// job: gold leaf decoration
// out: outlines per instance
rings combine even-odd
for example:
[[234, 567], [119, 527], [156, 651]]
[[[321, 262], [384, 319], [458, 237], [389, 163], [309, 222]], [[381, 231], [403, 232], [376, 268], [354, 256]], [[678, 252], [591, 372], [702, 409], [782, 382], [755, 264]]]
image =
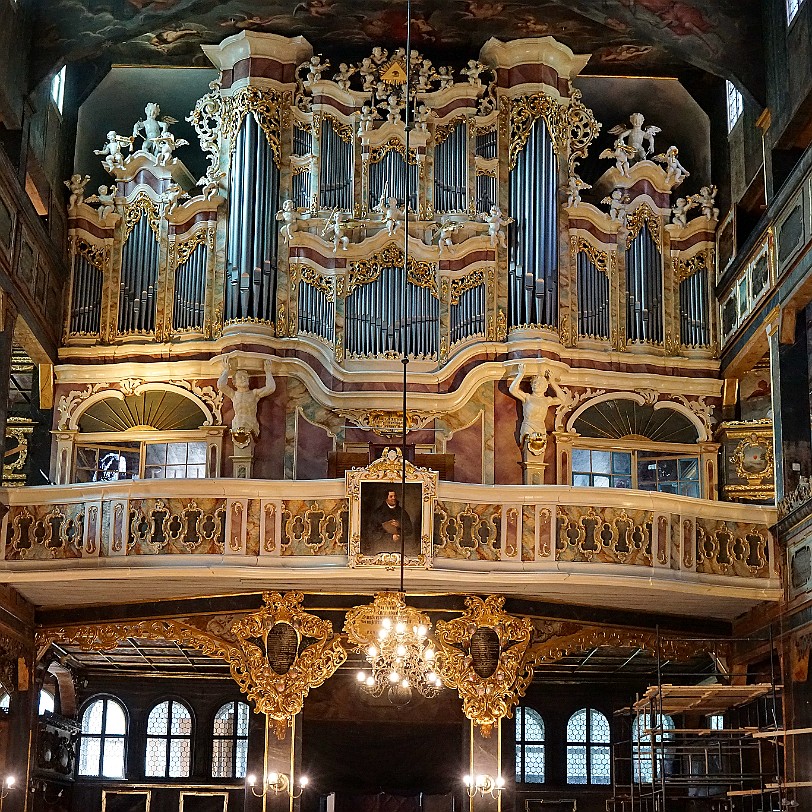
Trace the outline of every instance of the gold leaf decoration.
[[[382, 269], [390, 267], [402, 267], [404, 263], [404, 255], [402, 249], [392, 242], [379, 252], [368, 259], [351, 263], [346, 285], [346, 295], [349, 296], [356, 288], [374, 281], [380, 276]], [[407, 280], [418, 287], [428, 288], [434, 296], [438, 297], [436, 278], [436, 266], [430, 263], [417, 261], [410, 255], [407, 268]]]

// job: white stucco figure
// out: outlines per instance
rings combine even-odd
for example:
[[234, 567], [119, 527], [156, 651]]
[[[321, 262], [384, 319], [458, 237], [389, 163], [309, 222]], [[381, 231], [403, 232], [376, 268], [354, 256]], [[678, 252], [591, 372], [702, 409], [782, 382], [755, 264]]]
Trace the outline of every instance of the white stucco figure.
[[[160, 107], [157, 103], [151, 102], [145, 106], [145, 118], [138, 121], [133, 128], [131, 142], [141, 135], [144, 139], [142, 149], [157, 158], [160, 157], [163, 147], [160, 139], [170, 135], [169, 126], [178, 122], [174, 118], [167, 116], [160, 118]], [[183, 138], [175, 142], [172, 135], [172, 142], [179, 146]]]
[[387, 113], [387, 122], [393, 124], [401, 123], [401, 101], [397, 94], [390, 94], [387, 98], [385, 106]]
[[632, 113], [629, 120], [631, 125], [617, 125], [608, 131], [617, 137], [615, 148], [620, 143], [632, 149], [630, 157], [636, 161], [643, 160], [654, 153], [654, 137], [662, 130], [658, 127], [652, 126], [644, 128], [644, 116], [640, 113]]
[[392, 236], [396, 233], [401, 224], [403, 217], [403, 213], [398, 206], [397, 199], [393, 197], [388, 197], [383, 205], [383, 220], [386, 226], [388, 235]]
[[350, 214], [340, 210], [335, 210], [326, 221], [322, 234], [323, 237], [328, 238], [332, 237], [333, 247], [333, 253], [336, 253], [340, 245], [341, 249], [346, 251], [350, 240], [349, 232], [350, 228], [348, 221]]
[[711, 219], [718, 220], [719, 214], [719, 210], [715, 205], [715, 197], [718, 191], [716, 185], [702, 187], [699, 193], [692, 195], [689, 198], [692, 202], [701, 208], [703, 216]]
[[678, 148], [672, 145], [667, 149], [665, 153], [655, 156], [654, 160], [665, 165], [666, 173], [666, 182], [670, 184], [672, 188], [681, 184], [685, 177], [691, 175], [682, 165], [678, 157]]
[[482, 82], [480, 78], [481, 73], [486, 70], [486, 66], [475, 59], [469, 59], [466, 67], [460, 70], [461, 75], [466, 76], [470, 85], [481, 86]]
[[350, 66], [346, 63], [340, 63], [339, 67], [333, 77], [333, 81], [343, 90], [348, 91], [350, 90], [350, 78], [358, 69]]
[[153, 144], [158, 165], [165, 166], [169, 164], [173, 159], [173, 153], [178, 147], [188, 145], [188, 141], [182, 138], [178, 139], [170, 132], [166, 132], [165, 134], [158, 136], [153, 140]]
[[687, 224], [687, 214], [693, 207], [693, 201], [689, 198], [681, 197], [676, 200], [674, 207], [672, 209], [672, 223], [681, 227], [685, 227]]
[[72, 175], [70, 179], [64, 181], [64, 185], [68, 188], [71, 194], [69, 199], [68, 208], [71, 209], [81, 204], [84, 200], [85, 187], [90, 180], [90, 175], [83, 176], [77, 173]]
[[451, 221], [447, 217], [443, 217], [438, 225], [433, 226], [437, 237], [440, 255], [446, 249], [450, 249], [454, 246], [452, 235], [457, 231], [461, 229], [462, 224]]
[[377, 71], [370, 57], [364, 57], [361, 61], [358, 71], [363, 81], [363, 90], [368, 91], [374, 88], [377, 76]]
[[581, 201], [580, 192], [583, 190], [588, 190], [593, 187], [584, 181], [576, 175], [570, 175], [567, 185], [562, 190], [567, 192], [567, 207], [572, 207], [580, 205]]
[[226, 176], [226, 172], [210, 166], [204, 176], [199, 179], [196, 185], [202, 187], [202, 193], [205, 200], [210, 200], [219, 190], [220, 183]]
[[285, 242], [291, 242], [294, 233], [298, 230], [298, 225], [299, 215], [292, 200], [285, 200], [281, 211], [277, 212], [276, 219], [283, 222], [280, 232]]
[[101, 221], [105, 221], [110, 214], [115, 210], [115, 187], [109, 187], [105, 185], [98, 186], [98, 193], [87, 198], [86, 203], [100, 203], [97, 213]]
[[166, 205], [165, 214], [168, 215], [174, 213], [183, 197], [187, 199], [188, 195], [179, 184], [172, 182], [163, 194], [162, 199]]
[[362, 135], [372, 129], [374, 120], [377, 116], [376, 112], [370, 105], [364, 104], [358, 114], [359, 121], [358, 135]]
[[[540, 374], [535, 375], [531, 382], [531, 391], [527, 392], [521, 389], [521, 384], [525, 377], [525, 365], [520, 365], [516, 376], [509, 386], [509, 393], [522, 403], [522, 421], [519, 432], [521, 444], [530, 443], [543, 447], [547, 438], [546, 419], [550, 408], [559, 406], [567, 401], [567, 395], [552, 376], [549, 369]], [[553, 391], [553, 395], [546, 394], [551, 387]]]
[[322, 61], [319, 55], [313, 55], [307, 64], [307, 74], [303, 84], [308, 87], [321, 80], [321, 74], [331, 66], [329, 60]]
[[427, 132], [428, 128], [428, 121], [432, 114], [431, 108], [424, 104], [420, 104], [415, 111], [414, 118], [415, 130], [422, 132]]
[[610, 206], [609, 216], [612, 221], [624, 223], [626, 219], [626, 211], [625, 206], [629, 201], [628, 195], [626, 195], [622, 189], [614, 189], [610, 196], [604, 197], [601, 202]]
[[492, 247], [499, 245], [507, 248], [505, 226], [515, 222], [513, 218], [504, 216], [499, 206], [493, 205], [490, 209], [489, 213], [480, 215], [481, 219], [488, 224], [488, 233]]
[[101, 150], [94, 150], [94, 155], [105, 156], [103, 163], [108, 172], [112, 173], [114, 169], [122, 167], [124, 163], [124, 157], [122, 153], [122, 147], [128, 147], [130, 151], [132, 148], [132, 139], [121, 136], [116, 132], [112, 130], [107, 133], [107, 142]]
[[603, 159], [611, 159], [615, 161], [615, 168], [623, 177], [629, 177], [630, 173], [630, 159], [635, 153], [633, 148], [627, 145], [619, 138], [614, 143], [613, 149], [604, 149], [598, 158]]
[[250, 436], [255, 439], [259, 436], [260, 431], [257, 416], [257, 408], [260, 400], [274, 392], [277, 387], [273, 377], [271, 361], [266, 358], [264, 365], [266, 380], [264, 386], [256, 389], [250, 389], [250, 376], [248, 371], [237, 368], [233, 373], [233, 387], [228, 384], [229, 377], [232, 373], [232, 356], [227, 356], [223, 361], [223, 370], [217, 381], [218, 390], [231, 399], [234, 413], [231, 426], [231, 432], [233, 436], [243, 438], [246, 443]]

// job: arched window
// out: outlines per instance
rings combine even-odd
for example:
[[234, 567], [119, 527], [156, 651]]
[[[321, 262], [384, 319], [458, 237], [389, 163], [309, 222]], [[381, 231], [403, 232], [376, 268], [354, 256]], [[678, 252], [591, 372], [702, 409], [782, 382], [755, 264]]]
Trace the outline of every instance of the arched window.
[[43, 715], [46, 711], [53, 713], [55, 709], [55, 702], [54, 695], [48, 691], [44, 690], [41, 690], [39, 698], [39, 704], [38, 711], [39, 715]]
[[145, 768], [145, 777], [189, 777], [191, 770], [192, 722], [191, 712], [183, 703], [173, 700], [167, 700], [156, 705], [150, 712], [147, 722], [147, 738]]
[[606, 716], [597, 710], [584, 708], [575, 712], [570, 718], [567, 725], [567, 784], [611, 784], [610, 740], [610, 727]]
[[226, 703], [215, 713], [213, 731], [212, 778], [243, 778], [246, 774], [249, 720], [250, 710], [248, 704], [239, 701]]
[[651, 714], [646, 713], [638, 716], [633, 723], [632, 742], [635, 780], [644, 783], [651, 783], [661, 778], [661, 771], [664, 767], [665, 751], [659, 747], [653, 747], [654, 742], [660, 743], [671, 739], [672, 735], [670, 731], [674, 729], [674, 722], [669, 715], [661, 716], [657, 713]]
[[516, 783], [545, 783], [545, 726], [542, 718], [538, 712], [528, 707], [518, 706], [515, 713], [516, 767]]
[[82, 716], [79, 761], [79, 775], [112, 778], [124, 778], [125, 748], [127, 725], [125, 710], [120, 702], [112, 698], [98, 698], [87, 706]]

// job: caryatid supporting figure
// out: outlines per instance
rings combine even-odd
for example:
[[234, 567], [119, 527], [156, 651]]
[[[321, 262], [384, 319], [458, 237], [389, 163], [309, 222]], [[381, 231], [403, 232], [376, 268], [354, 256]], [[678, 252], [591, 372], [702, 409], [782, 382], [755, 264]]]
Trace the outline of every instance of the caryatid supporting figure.
[[[542, 455], [546, 447], [547, 438], [546, 419], [550, 408], [560, 406], [568, 401], [567, 394], [551, 376], [549, 369], [544, 370], [543, 374], [537, 374], [532, 378], [530, 393], [521, 389], [521, 384], [525, 377], [525, 365], [520, 365], [516, 376], [509, 386], [509, 393], [522, 403], [522, 421], [520, 429], [520, 444], [534, 455]], [[551, 387], [555, 395], [546, 394]]]
[[228, 356], [223, 360], [223, 370], [217, 382], [218, 390], [231, 399], [234, 413], [231, 426], [231, 433], [237, 445], [246, 446], [251, 439], [256, 439], [260, 431], [257, 415], [258, 402], [275, 391], [276, 384], [272, 374], [270, 358], [264, 361], [266, 381], [264, 386], [256, 389], [250, 389], [250, 376], [247, 370], [238, 368], [233, 373], [233, 388], [228, 383], [229, 376], [232, 372], [232, 357]]

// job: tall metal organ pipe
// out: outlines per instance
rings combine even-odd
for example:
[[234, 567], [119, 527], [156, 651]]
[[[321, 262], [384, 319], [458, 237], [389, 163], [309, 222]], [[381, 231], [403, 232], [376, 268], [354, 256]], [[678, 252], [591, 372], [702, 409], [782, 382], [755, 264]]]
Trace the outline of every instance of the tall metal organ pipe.
[[124, 244], [122, 255], [118, 318], [117, 324], [119, 334], [136, 333], [147, 333], [154, 330], [156, 301], [155, 292], [159, 266], [160, 244], [150, 226], [148, 215], [142, 215]]
[[91, 263], [81, 254], [77, 254], [74, 261], [71, 311], [70, 332], [76, 334], [98, 334], [100, 330], [101, 303], [103, 280], [103, 272]]
[[208, 246], [202, 243], [191, 254], [185, 262], [178, 266], [175, 275], [175, 288], [173, 318], [173, 327], [177, 330], [202, 330], [204, 325], [204, 317], [208, 259]]
[[437, 212], [461, 211], [466, 209], [467, 187], [467, 128], [464, 121], [458, 123], [445, 140], [436, 146], [434, 158], [434, 207]]
[[680, 304], [680, 339], [682, 344], [689, 346], [709, 346], [710, 339], [707, 270], [703, 268], [680, 282], [679, 288]]
[[271, 148], [253, 116], [249, 114], [245, 118], [237, 138], [231, 164], [228, 233], [226, 256], [225, 320], [256, 319], [272, 323], [275, 319], [276, 286], [277, 282], [275, 265], [278, 237], [277, 213], [279, 209], [279, 171], [274, 161]]
[[577, 255], [578, 334], [586, 337], [603, 338], [609, 338], [609, 280], [607, 275], [599, 270], [584, 251], [579, 251]]
[[534, 122], [527, 142], [510, 174], [509, 185], [510, 215], [517, 221], [508, 228], [509, 264], [509, 294], [510, 326], [530, 325], [557, 326], [558, 252], [558, 161], [545, 121], [540, 117]]
[[336, 131], [330, 119], [324, 119], [321, 126], [320, 155], [320, 207], [331, 209], [336, 208], [347, 211], [353, 211], [353, 143], [343, 141]]
[[626, 281], [628, 301], [627, 314], [627, 337], [632, 341], [655, 343], [663, 343], [663, 319], [662, 310], [663, 278], [661, 254], [646, 224], [644, 224], [626, 252]]

